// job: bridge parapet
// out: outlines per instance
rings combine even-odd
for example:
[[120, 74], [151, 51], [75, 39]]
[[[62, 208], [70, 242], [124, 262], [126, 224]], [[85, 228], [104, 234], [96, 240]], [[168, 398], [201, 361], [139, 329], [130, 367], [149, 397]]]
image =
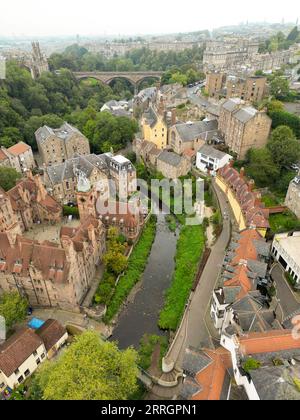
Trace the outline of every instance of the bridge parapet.
[[152, 71], [146, 72], [74, 72], [75, 77], [79, 80], [90, 78], [93, 78], [102, 82], [106, 84], [110, 84], [112, 80], [120, 78], [126, 79], [130, 82], [135, 86], [145, 79], [150, 78], [155, 78], [160, 80], [164, 72]]

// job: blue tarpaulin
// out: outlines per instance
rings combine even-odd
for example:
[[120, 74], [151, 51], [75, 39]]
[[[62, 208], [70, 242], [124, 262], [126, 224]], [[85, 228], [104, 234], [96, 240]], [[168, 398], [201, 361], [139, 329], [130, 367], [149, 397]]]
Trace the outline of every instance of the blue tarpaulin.
[[35, 318], [31, 319], [28, 323], [28, 326], [33, 329], [37, 330], [38, 329], [44, 325], [45, 321], [41, 320], [37, 318]]

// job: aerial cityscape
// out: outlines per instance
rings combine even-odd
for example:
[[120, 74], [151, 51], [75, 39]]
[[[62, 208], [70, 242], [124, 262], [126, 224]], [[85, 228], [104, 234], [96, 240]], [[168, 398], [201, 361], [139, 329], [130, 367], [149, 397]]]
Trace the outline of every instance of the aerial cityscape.
[[200, 1], [188, 0], [185, 6], [156, 0], [146, 6], [135, 0], [129, 6], [118, 0], [113, 5], [87, 0], [85, 6], [56, 0], [42, 8], [37, 0], [13, 0], [4, 6], [0, 16], [0, 400], [91, 400], [103, 402], [101, 415], [200, 415], [201, 401], [300, 400], [300, 27], [294, 2], [273, 6], [255, 0], [249, 15], [237, 0], [217, 1], [215, 12], [204, 11]]

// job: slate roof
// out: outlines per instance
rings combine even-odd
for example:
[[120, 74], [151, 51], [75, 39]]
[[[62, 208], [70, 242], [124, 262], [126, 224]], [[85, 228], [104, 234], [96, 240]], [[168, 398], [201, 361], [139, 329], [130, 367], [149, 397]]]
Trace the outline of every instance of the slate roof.
[[231, 98], [223, 104], [223, 109], [224, 107], [227, 111], [232, 112], [240, 105], [244, 102], [239, 98]]
[[209, 357], [203, 352], [194, 348], [190, 347], [186, 349], [184, 357], [182, 366], [184, 371], [193, 377], [211, 364], [212, 362], [211, 358]]
[[70, 159], [61, 164], [56, 165], [47, 167], [46, 170], [48, 176], [53, 186], [54, 185], [61, 184], [64, 180], [73, 179], [76, 175], [76, 171], [79, 170], [81, 171], [89, 178], [94, 169], [98, 169], [102, 171], [107, 170], [107, 165], [103, 157], [92, 154], [91, 155], [78, 157]]
[[175, 126], [178, 133], [180, 137], [183, 142], [189, 142], [193, 141], [198, 138], [205, 133], [213, 131], [216, 132], [218, 131], [218, 124], [217, 120], [213, 120], [211, 121], [203, 121], [191, 123], [176, 124]]
[[179, 155], [173, 152], [170, 152], [166, 150], [165, 150], [159, 155], [158, 159], [166, 163], [171, 166], [176, 167], [181, 163], [182, 157]]
[[37, 143], [43, 143], [51, 136], [55, 136], [66, 142], [71, 138], [72, 138], [73, 134], [75, 133], [79, 134], [83, 136], [78, 129], [65, 122], [61, 127], [57, 129], [53, 129], [50, 127], [46, 126], [46, 125], [38, 129], [35, 134]]
[[266, 366], [256, 370], [251, 371], [251, 377], [257, 392], [261, 400], [268, 400], [266, 401], [275, 400], [300, 400], [300, 393], [297, 389], [294, 380], [296, 378], [300, 380], [299, 370], [296, 374], [295, 369], [282, 366], [277, 367], [273, 366]]
[[199, 153], [200, 153], [212, 158], [220, 160], [229, 155], [227, 155], [227, 154], [214, 148], [214, 147], [208, 145], [204, 145], [200, 148]]
[[247, 107], [239, 110], [234, 114], [234, 117], [238, 120], [243, 123], [246, 123], [250, 121], [258, 112], [255, 108], [251, 107]]

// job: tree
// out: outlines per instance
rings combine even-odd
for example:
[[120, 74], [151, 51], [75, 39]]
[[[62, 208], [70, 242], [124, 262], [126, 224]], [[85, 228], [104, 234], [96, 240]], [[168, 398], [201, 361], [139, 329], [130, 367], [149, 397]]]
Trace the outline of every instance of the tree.
[[7, 167], [0, 167], [0, 187], [4, 189], [5, 191], [9, 191], [11, 189], [15, 186], [17, 181], [21, 178], [21, 174], [16, 171], [15, 169]]
[[276, 77], [271, 81], [270, 88], [271, 94], [277, 99], [283, 99], [287, 97], [289, 95], [290, 91], [289, 84], [288, 80], [283, 77]]
[[254, 180], [258, 187], [264, 187], [277, 180], [280, 174], [278, 166], [273, 161], [271, 152], [266, 148], [260, 149], [251, 149], [248, 153], [247, 158], [249, 162], [246, 168], [247, 175]]
[[28, 308], [28, 304], [27, 300], [21, 297], [18, 292], [13, 292], [11, 293], [5, 293], [2, 295], [0, 295], [0, 315], [4, 317], [6, 322], [6, 328], [9, 330], [16, 324], [23, 321], [26, 317]]
[[179, 72], [172, 74], [171, 82], [173, 83], [177, 83], [183, 85], [181, 86], [186, 86], [188, 82], [188, 77], [185, 75]]
[[137, 379], [138, 371], [137, 364], [138, 356], [135, 350], [131, 348], [124, 351], [120, 351], [115, 343], [106, 342], [102, 343], [97, 333], [89, 331], [77, 337], [73, 343], [56, 362], [46, 362], [36, 376], [36, 381], [43, 394], [43, 399], [48, 400], [127, 400], [137, 389]]
[[290, 127], [293, 131], [296, 137], [300, 139], [300, 118], [297, 116], [288, 112], [284, 111], [271, 111], [273, 112], [269, 112], [269, 114], [272, 120], [272, 128], [276, 128], [283, 125]]
[[279, 126], [273, 131], [269, 142], [267, 146], [271, 153], [274, 162], [282, 169], [291, 165], [296, 162], [300, 159], [300, 143], [295, 137], [293, 131], [289, 127], [285, 126]]
[[120, 274], [126, 269], [128, 264], [127, 259], [124, 255], [125, 250], [125, 246], [119, 239], [120, 237], [117, 228], [110, 228], [108, 232], [108, 248], [107, 252], [103, 258], [103, 261], [106, 266], [108, 271], [118, 276]]
[[282, 102], [277, 100], [273, 100], [267, 104], [268, 112], [269, 113], [280, 112], [284, 111], [284, 106]]

